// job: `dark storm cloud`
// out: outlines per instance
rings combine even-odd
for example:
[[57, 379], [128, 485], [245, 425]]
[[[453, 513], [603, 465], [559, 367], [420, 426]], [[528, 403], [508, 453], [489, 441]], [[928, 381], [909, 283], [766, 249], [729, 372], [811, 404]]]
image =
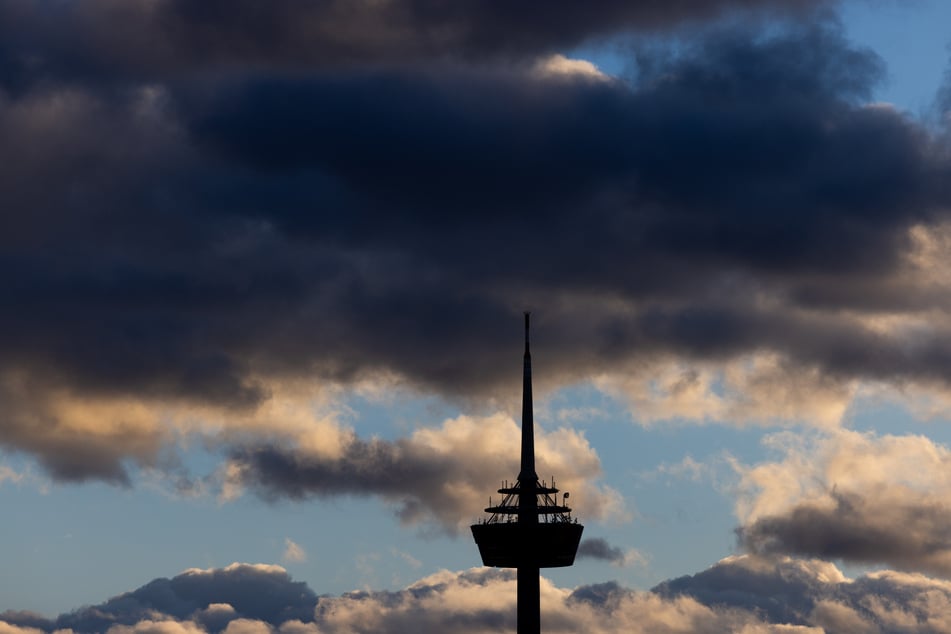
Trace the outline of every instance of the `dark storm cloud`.
[[2, 0], [0, 6], [0, 84], [16, 90], [35, 82], [52, 79], [133, 81], [245, 64], [255, 66], [329, 67], [357, 63], [388, 63], [439, 58], [529, 57], [571, 47], [595, 36], [615, 34], [626, 29], [654, 29], [716, 17], [732, 10], [805, 12], [813, 6], [834, 3], [821, 0], [679, 0], [664, 3], [614, 0], [599, 3], [596, 11], [569, 1], [547, 2], [544, 7], [493, 1], [468, 0], [446, 3], [430, 0], [410, 0], [341, 2], [320, 0], [257, 2], [253, 0], [163, 1], [92, 0], [56, 3], [39, 0]]
[[[941, 221], [949, 199], [946, 148], [922, 126], [893, 109], [863, 106], [882, 70], [875, 55], [850, 47], [833, 26], [791, 26], [769, 38], [734, 29], [698, 36], [674, 53], [639, 56], [636, 80], [545, 73], [527, 63], [306, 69], [268, 69], [237, 59], [223, 72], [104, 88], [95, 82], [43, 83], [0, 96], [3, 174], [0, 192], [0, 348], [0, 442], [39, 455], [57, 477], [123, 479], [122, 456], [152, 465], [164, 437], [147, 426], [119, 424], [84, 461], [57, 450], [70, 432], [68, 414], [91, 398], [206, 405], [246, 412], [270, 398], [269, 386], [286, 379], [352, 381], [384, 373], [428, 392], [478, 399], [518, 382], [518, 313], [528, 305], [538, 308], [537, 339], [551, 343], [544, 357], [548, 385], [623, 368], [633, 360], [676, 355], [689, 360], [724, 360], [755, 351], [776, 352], [795, 367], [815, 368], [833, 377], [945, 383], [951, 353], [941, 324], [907, 336], [871, 329], [853, 316], [870, 308], [898, 313], [946, 306], [949, 298], [904, 275], [909, 227]], [[3, 3], [3, 11], [39, 15], [56, 17], [54, 5]], [[68, 9], [97, 19], [106, 3], [76, 4]], [[204, 42], [216, 46], [231, 42], [228, 21]], [[155, 10], [178, 15], [179, 5], [158, 2]], [[114, 11], [141, 11], [144, 5], [114, 3]], [[230, 20], [250, 20], [242, 3]], [[74, 409], [48, 405], [69, 397]]]
[[[288, 206], [275, 219], [291, 230], [330, 236], [347, 243], [414, 250], [462, 273], [497, 278], [518, 269], [531, 282], [629, 287], [641, 283], [635, 271], [647, 264], [669, 264], [677, 258], [782, 271], [887, 270], [901, 245], [893, 230], [927, 219], [933, 206], [941, 203], [943, 164], [933, 164], [925, 133], [894, 111], [856, 107], [856, 101], [867, 95], [879, 71], [876, 58], [848, 49], [836, 34], [820, 29], [755, 43], [733, 32], [706, 41], [681, 58], [646, 71], [638, 82], [530, 79], [519, 73], [359, 73], [343, 76], [245, 78], [184, 94], [180, 102], [193, 136], [226, 156], [266, 170], [308, 169], [339, 184], [343, 192], [328, 202], [342, 212], [332, 220]], [[589, 258], [580, 241], [600, 245], [600, 258]], [[473, 258], [494, 247], [491, 257], [473, 269]], [[676, 269], [661, 282], [677, 284]], [[520, 249], [498, 248], [513, 241]]]
[[738, 541], [743, 548], [758, 554], [784, 554], [834, 559], [863, 564], [883, 563], [902, 570], [923, 570], [942, 575], [951, 573], [951, 508], [939, 499], [923, 499], [908, 492], [903, 496], [891, 491], [886, 495], [877, 495], [873, 492], [867, 495], [832, 493], [833, 506], [800, 504], [779, 515], [760, 518], [748, 526], [737, 529]]

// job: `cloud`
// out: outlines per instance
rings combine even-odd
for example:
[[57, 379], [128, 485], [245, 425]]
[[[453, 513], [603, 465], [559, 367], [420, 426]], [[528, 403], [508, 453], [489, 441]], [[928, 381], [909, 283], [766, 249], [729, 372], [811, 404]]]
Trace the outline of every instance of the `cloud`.
[[[871, 632], [933, 633], [946, 631], [951, 622], [951, 583], [922, 575], [883, 570], [848, 579], [833, 563], [784, 557], [767, 558], [745, 555], [726, 558], [704, 571], [664, 582], [649, 592], [632, 590], [611, 582], [561, 589], [542, 576], [540, 587], [543, 629], [550, 632], [689, 634], [740, 632], [747, 634], [849, 634]], [[152, 632], [173, 633], [210, 632], [276, 632], [280, 634], [333, 634], [358, 631], [391, 632], [458, 632], [462, 634], [514, 629], [516, 586], [515, 571], [489, 568], [435, 572], [399, 590], [357, 591], [337, 596], [318, 596], [304, 583], [293, 581], [281, 567], [235, 563], [221, 570], [189, 570], [171, 579], [157, 579], [142, 587], [98, 605], [50, 619], [10, 612], [0, 614], [0, 631], [16, 634], [50, 632], [62, 627], [77, 632]]]
[[131, 626], [119, 625], [114, 625], [107, 630], [107, 634], [204, 634], [204, 629], [197, 625], [189, 622], [183, 623], [170, 620], [161, 620], [157, 621], [146, 619]]
[[583, 559], [587, 558], [604, 561], [616, 566], [626, 566], [645, 562], [644, 555], [633, 549], [625, 550], [619, 547], [610, 545], [604, 538], [587, 538], [580, 543], [577, 553], [577, 557]]
[[[57, 480], [130, 483], [130, 467], [168, 468], [181, 436], [218, 426], [222, 434], [257, 434], [261, 460], [272, 438], [254, 420], [304, 383], [348, 389], [372, 381], [459, 401], [471, 411], [511, 399], [518, 381], [518, 313], [528, 304], [537, 305], [538, 379], [544, 390], [601, 375], [604, 389], [626, 396], [647, 421], [671, 412], [687, 418], [836, 425], [863, 382], [946, 390], [950, 334], [941, 316], [951, 294], [940, 274], [951, 168], [942, 138], [898, 110], [867, 105], [883, 66], [873, 54], [850, 45], [830, 22], [780, 24], [767, 36], [739, 28], [697, 32], [680, 46], [631, 54], [637, 77], [595, 82], [576, 60], [555, 76], [534, 72], [540, 60], [559, 60], [543, 46], [523, 55], [452, 64], [399, 61], [384, 64], [294, 65], [296, 49], [319, 23], [325, 4], [310, 3], [288, 22], [284, 3], [254, 15], [243, 1], [211, 22], [190, 3], [97, 1], [42, 10], [39, 3], [0, 2], [3, 28], [41, 35], [36, 44], [1, 36], [0, 63], [37, 66], [29, 81], [0, 93], [0, 162], [10, 167], [0, 188], [0, 283], [9, 302], [0, 311], [0, 445], [32, 454]], [[674, 14], [644, 3], [616, 3], [582, 17], [566, 5], [554, 6], [538, 29], [564, 23], [579, 37], [608, 28], [708, 15], [739, 3], [678, 3]], [[413, 15], [464, 24], [496, 24], [479, 4]], [[112, 72], [95, 60], [117, 42], [136, 44]], [[100, 35], [95, 52], [72, 51], [84, 32]], [[145, 29], [172, 27], [181, 47]], [[107, 14], [128, 17], [123, 29], [104, 29]], [[264, 24], [260, 38], [234, 38]], [[401, 23], [369, 21], [367, 32]], [[402, 16], [403, 3], [381, 3]], [[102, 75], [123, 75], [121, 88]], [[350, 443], [354, 451], [379, 447]]]
[[248, 619], [237, 619], [229, 623], [223, 634], [271, 634], [274, 630], [268, 624]]
[[23, 475], [10, 467], [2, 464], [0, 464], [0, 484], [7, 480], [16, 483], [22, 480]]
[[726, 558], [705, 571], [662, 583], [653, 590], [665, 597], [691, 597], [704, 604], [752, 611], [763, 616], [767, 622], [815, 627], [828, 634], [859, 632], [945, 632], [951, 616], [951, 584], [945, 580], [887, 570], [868, 573], [855, 579], [846, 578], [833, 564], [817, 560], [794, 559], [787, 557], [765, 558], [750, 556]]
[[207, 607], [194, 613], [191, 619], [209, 631], [214, 631], [224, 629], [233, 621], [238, 619], [238, 615], [235, 609], [228, 603], [210, 603]]
[[285, 538], [285, 549], [281, 559], [286, 563], [297, 563], [307, 561], [307, 553], [300, 545], [288, 538]]
[[0, 377], [0, 410], [5, 416], [0, 424], [0, 441], [34, 453], [54, 478], [61, 481], [80, 481], [97, 478], [127, 485], [131, 483], [128, 467], [132, 464], [152, 469], [173, 481], [175, 487], [201, 494], [203, 483], [185, 472], [168, 449], [200, 441], [213, 449], [249, 436], [263, 442], [273, 440], [292, 441], [304, 450], [321, 455], [335, 455], [348, 431], [343, 421], [347, 413], [339, 400], [339, 391], [330, 385], [316, 386], [293, 381], [259, 383], [270, 397], [253, 408], [232, 407], [225, 404], [168, 400], [148, 394], [95, 395], [78, 390], [52, 386], [14, 373]]
[[525, 57], [573, 47], [594, 36], [615, 34], [630, 29], [650, 30], [715, 18], [736, 11], [767, 13], [777, 11], [808, 13], [810, 7], [831, 2], [783, 0], [718, 0], [714, 1], [682, 0], [662, 4], [613, 0], [600, 4], [597, 11], [583, 11], [568, 1], [548, 2], [544, 12], [531, 8], [487, 5], [471, 0], [440, 7], [423, 0], [399, 0], [343, 6], [321, 2], [269, 2], [265, 8], [252, 2], [208, 2], [198, 8], [186, 0], [158, 0], [147, 2], [118, 2], [114, 0], [90, 0], [79, 5], [49, 5], [39, 0], [4, 0], [0, 5], [0, 63], [8, 90], [44, 80], [133, 80], [139, 77], [164, 78], [243, 65], [308, 68], [441, 60]]
[[[487, 498], [507, 474], [514, 479], [518, 472], [518, 455], [510, 449], [517, 445], [520, 434], [518, 425], [508, 416], [499, 414], [484, 418], [463, 416], [448, 420], [440, 427], [419, 429], [409, 437], [396, 440], [362, 439], [352, 433], [342, 445], [340, 453], [332, 456], [317, 454], [292, 447], [278, 445], [237, 447], [232, 453], [224, 482], [230, 486], [249, 488], [268, 499], [302, 499], [310, 497], [339, 495], [378, 496], [394, 506], [403, 523], [436, 522], [451, 532], [463, 530], [476, 519], [472, 512], [487, 505]], [[572, 500], [578, 517], [591, 520], [622, 519], [626, 514], [619, 493], [597, 481], [601, 475], [600, 460], [581, 433], [567, 429], [550, 430], [536, 429], [536, 446], [537, 473], [558, 475], [557, 487], [573, 492]]]
[[318, 597], [304, 583], [292, 581], [284, 569], [278, 566], [235, 563], [225, 568], [208, 570], [190, 569], [175, 577], [157, 579], [133, 591], [118, 596], [96, 606], [86, 607], [60, 616], [46, 625], [44, 629], [71, 629], [76, 632], [104, 632], [116, 626], [118, 632], [136, 632], [155, 631], [180, 632], [205, 631], [205, 627], [218, 631], [234, 620], [242, 618], [278, 624], [287, 620], [300, 619], [311, 620]]
[[768, 559], [746, 556], [726, 558], [704, 571], [664, 582], [653, 589], [664, 597], [689, 596], [706, 605], [721, 605], [763, 613], [769, 622], [807, 625], [806, 617], [811, 611], [817, 596], [832, 595], [839, 584], [845, 584], [849, 581], [833, 564], [816, 560], [803, 560], [787, 558]]
[[0, 621], [0, 634], [41, 634], [43, 630], [27, 627], [21, 627], [16, 625], [12, 625], [3, 621]]
[[[356, 593], [322, 600], [317, 612], [319, 624], [329, 632], [360, 630], [383, 632], [418, 631], [433, 632], [440, 631], [475, 632], [515, 628], [515, 584], [514, 572], [482, 568], [459, 573], [441, 572], [421, 580], [401, 592]], [[545, 631], [562, 632], [611, 632], [620, 630], [632, 632], [708, 632], [739, 631], [746, 627], [760, 627], [765, 632], [775, 631], [750, 614], [710, 609], [691, 600], [665, 601], [654, 595], [629, 591], [613, 586], [605, 593], [603, 588], [581, 587], [572, 592], [557, 588], [543, 577], [541, 585], [542, 626]]]
[[805, 438], [785, 434], [772, 437], [770, 443], [783, 454], [781, 460], [739, 468], [741, 479], [737, 512], [742, 524], [737, 533], [740, 544], [751, 552], [765, 554], [793, 554], [867, 564], [882, 563], [904, 570], [932, 572], [944, 576], [951, 574], [951, 537], [947, 528], [951, 522], [951, 507], [947, 502], [951, 489], [951, 451], [923, 436], [884, 436], [843, 430], [827, 435]]
[[[461, 572], [439, 571], [397, 591], [356, 592], [317, 598], [306, 585], [293, 581], [279, 568], [235, 563], [224, 570], [188, 571], [172, 579], [158, 579], [128, 594], [40, 624], [38, 631], [49, 632], [56, 627], [70, 626], [75, 632], [106, 631], [116, 634], [131, 632], [244, 632], [317, 633], [330, 634], [359, 631], [388, 632], [458, 632], [463, 634], [515, 628], [515, 571], [479, 567]], [[794, 631], [782, 626], [770, 626], [751, 612], [729, 608], [708, 607], [689, 597], [663, 598], [657, 594], [631, 591], [611, 583], [568, 590], [556, 587], [543, 577], [540, 585], [543, 629], [553, 632], [591, 632], [595, 634], [622, 631], [637, 633], [781, 632]], [[19, 627], [14, 615], [0, 614], [0, 627]], [[226, 616], [212, 624], [205, 616], [212, 610]], [[228, 604], [208, 604], [213, 600], [225, 600]]]
[[569, 78], [585, 77], [594, 80], [607, 80], [608, 76], [601, 72], [596, 65], [589, 61], [581, 59], [572, 59], [559, 54], [555, 54], [536, 63], [534, 72], [541, 77], [556, 77], [561, 76]]
[[390, 551], [393, 556], [401, 560], [412, 568], [417, 569], [422, 566], [422, 562], [421, 562], [409, 553], [395, 548], [391, 548]]
[[734, 360], [715, 362], [692, 362], [674, 358], [652, 360], [596, 377], [595, 382], [599, 389], [628, 403], [634, 419], [645, 425], [674, 420], [768, 426], [797, 424], [832, 429], [841, 424], [858, 392], [858, 381], [831, 376], [818, 367], [800, 365], [781, 355], [760, 352], [742, 355]]

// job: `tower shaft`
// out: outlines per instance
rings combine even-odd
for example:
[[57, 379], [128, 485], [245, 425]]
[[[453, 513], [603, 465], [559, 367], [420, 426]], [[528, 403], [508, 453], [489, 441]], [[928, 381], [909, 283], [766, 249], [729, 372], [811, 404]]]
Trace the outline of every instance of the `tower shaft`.
[[517, 634], [540, 634], [540, 568], [536, 565], [519, 565], [517, 569]]

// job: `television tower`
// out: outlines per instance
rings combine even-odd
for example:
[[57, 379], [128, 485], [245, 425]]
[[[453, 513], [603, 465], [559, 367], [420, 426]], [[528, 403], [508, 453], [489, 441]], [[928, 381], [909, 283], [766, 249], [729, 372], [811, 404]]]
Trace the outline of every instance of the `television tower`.
[[571, 510], [566, 504], [569, 493], [564, 493], [560, 506], [553, 478], [550, 486], [539, 481], [535, 470], [534, 437], [529, 329], [530, 315], [526, 311], [521, 436], [521, 464], [516, 483], [512, 486], [503, 485], [497, 492], [503, 495], [501, 504], [484, 509], [491, 517], [470, 527], [485, 566], [517, 568], [517, 634], [540, 634], [540, 601], [539, 580], [540, 568], [572, 566], [584, 527], [571, 517]]

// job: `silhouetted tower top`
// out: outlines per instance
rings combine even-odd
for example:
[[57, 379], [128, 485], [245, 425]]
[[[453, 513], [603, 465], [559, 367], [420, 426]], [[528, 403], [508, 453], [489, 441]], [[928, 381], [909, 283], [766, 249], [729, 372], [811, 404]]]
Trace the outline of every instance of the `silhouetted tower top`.
[[523, 394], [520, 471], [514, 487], [505, 482], [498, 491], [503, 497], [500, 504], [485, 508], [489, 518], [471, 526], [473, 536], [479, 548], [484, 566], [517, 568], [517, 591], [518, 599], [517, 618], [519, 634], [538, 634], [540, 630], [540, 603], [539, 568], [571, 566], [573, 563], [584, 527], [571, 517], [571, 509], [566, 505], [568, 493], [559, 501], [553, 478], [551, 484], [539, 482], [535, 468], [531, 357], [529, 336], [530, 316], [525, 312], [525, 346], [523, 368]]

